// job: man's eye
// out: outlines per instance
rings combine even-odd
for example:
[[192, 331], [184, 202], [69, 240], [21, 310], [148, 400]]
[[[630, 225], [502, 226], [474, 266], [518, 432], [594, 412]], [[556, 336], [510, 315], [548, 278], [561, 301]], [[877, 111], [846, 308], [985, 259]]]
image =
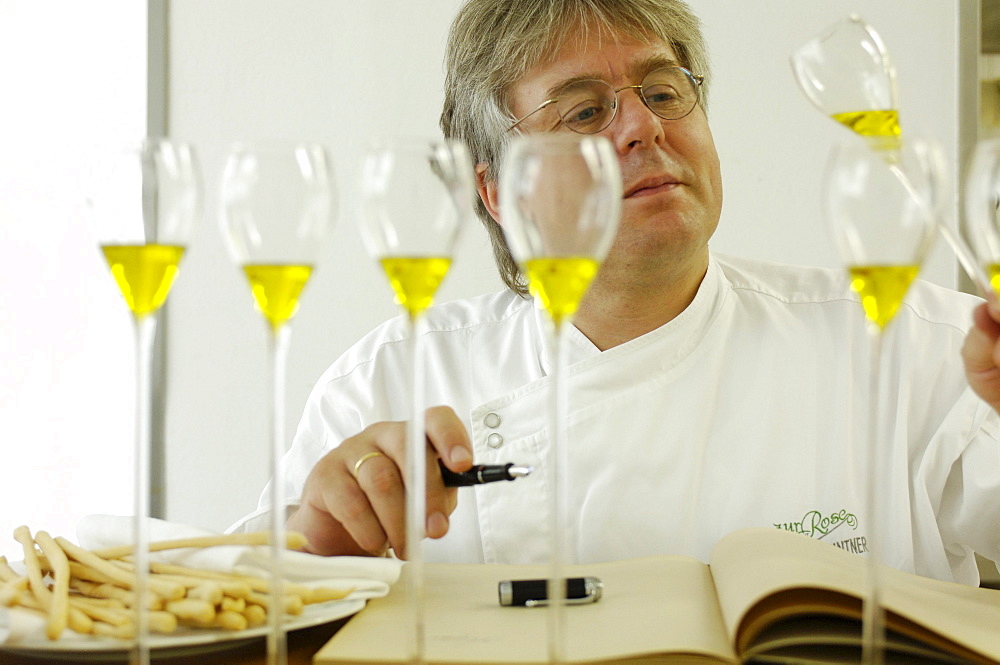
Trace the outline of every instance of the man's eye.
[[599, 123], [602, 118], [606, 116], [608, 109], [607, 105], [597, 100], [586, 100], [575, 104], [566, 112], [561, 115], [563, 122], [573, 128], [579, 128]]
[[644, 97], [649, 104], [664, 105], [675, 103], [680, 97], [675, 89], [669, 86], [658, 85], [651, 87], [644, 91]]

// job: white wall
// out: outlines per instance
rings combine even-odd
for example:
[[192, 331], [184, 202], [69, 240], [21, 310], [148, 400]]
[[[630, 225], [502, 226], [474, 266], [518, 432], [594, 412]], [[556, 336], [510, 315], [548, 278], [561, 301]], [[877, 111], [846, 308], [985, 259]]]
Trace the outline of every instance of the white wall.
[[[384, 278], [364, 252], [351, 212], [356, 153], [370, 137], [396, 133], [435, 137], [443, 77], [441, 65], [446, 32], [459, 0], [424, 2], [347, 2], [343, 0], [172, 0], [171, 5], [171, 135], [193, 141], [201, 156], [209, 195], [206, 223], [188, 252], [169, 302], [170, 314], [167, 456], [168, 517], [220, 529], [254, 507], [267, 476], [268, 404], [265, 328], [260, 315], [253, 309], [247, 284], [227, 257], [217, 229], [216, 194], [227, 147], [233, 140], [271, 136], [315, 139], [331, 149], [342, 193], [339, 217], [330, 242], [306, 291], [293, 325], [287, 387], [287, 425], [289, 441], [309, 391], [323, 369], [363, 333], [398, 312]], [[499, 289], [485, 237], [476, 226], [465, 233], [453, 270], [442, 287], [439, 301]]]
[[[431, 2], [318, 0], [172, 0], [171, 7], [170, 132], [193, 142], [201, 154], [209, 195], [207, 222], [191, 247], [169, 302], [168, 518], [220, 529], [253, 508], [267, 474], [267, 406], [264, 324], [252, 307], [245, 282], [227, 258], [216, 228], [215, 194], [226, 147], [233, 140], [271, 136], [306, 137], [332, 148], [343, 189], [343, 215], [294, 321], [287, 398], [289, 438], [314, 380], [339, 353], [377, 323], [397, 312], [382, 278], [365, 255], [351, 217], [352, 163], [364, 138], [391, 133], [435, 135], [442, 78], [441, 63], [446, 30], [460, 0], [435, 0]], [[726, 204], [714, 249], [792, 263], [833, 266], [838, 264], [819, 215], [819, 177], [826, 152], [847, 133], [813, 109], [795, 88], [787, 58], [794, 48], [830, 23], [857, 9], [878, 27], [894, 56], [900, 72], [904, 129], [934, 129], [955, 155], [955, 96], [956, 0], [750, 0], [691, 0], [705, 24], [715, 67], [710, 116], [724, 167]], [[483, 232], [471, 227], [440, 299], [461, 297], [498, 288]], [[941, 249], [925, 274], [941, 284], [955, 285], [954, 261]]]
[[132, 512], [132, 455], [134, 431], [134, 362], [130, 313], [80, 212], [92, 166], [98, 154], [137, 140], [146, 132], [146, 3], [124, 0], [79, 3], [66, 0], [0, 0], [0, 323], [0, 554], [17, 561], [23, 555], [10, 534], [18, 524], [74, 539], [77, 520], [91, 512], [128, 513]]
[[[702, 19], [711, 50], [714, 70], [710, 117], [723, 168], [725, 197], [723, 217], [712, 247], [719, 252], [748, 254], [775, 261], [832, 267], [840, 265], [823, 220], [820, 202], [822, 167], [832, 145], [852, 138], [851, 133], [822, 115], [798, 89], [789, 64], [789, 55], [814, 35], [853, 12], [865, 18], [881, 35], [897, 68], [902, 130], [933, 136], [945, 145], [953, 166], [957, 159], [957, 2], [897, 0], [757, 0], [735, 3], [724, 0], [691, 0]], [[956, 285], [956, 264], [944, 241], [939, 240], [922, 276], [952, 288]]]

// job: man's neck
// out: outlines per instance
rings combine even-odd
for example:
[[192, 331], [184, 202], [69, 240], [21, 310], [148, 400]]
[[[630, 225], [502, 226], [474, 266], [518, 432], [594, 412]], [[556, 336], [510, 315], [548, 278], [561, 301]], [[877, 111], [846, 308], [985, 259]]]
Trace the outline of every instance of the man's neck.
[[596, 346], [603, 351], [628, 342], [668, 323], [686, 309], [693, 300], [707, 271], [708, 255], [707, 250], [703, 255], [693, 258], [691, 264], [638, 274], [633, 271], [612, 271], [599, 273], [574, 318], [574, 325]]

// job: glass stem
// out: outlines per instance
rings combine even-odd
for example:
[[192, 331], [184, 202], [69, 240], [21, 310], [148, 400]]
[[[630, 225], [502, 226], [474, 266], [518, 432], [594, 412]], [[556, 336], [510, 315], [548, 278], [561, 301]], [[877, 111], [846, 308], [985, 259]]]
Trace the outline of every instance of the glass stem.
[[150, 481], [152, 394], [153, 344], [155, 339], [157, 318], [155, 313], [134, 317], [136, 364], [136, 388], [134, 474], [133, 558], [135, 573], [133, 620], [135, 629], [135, 641], [130, 657], [131, 665], [148, 665], [150, 661], [149, 632], [149, 619], [146, 611], [148, 594], [150, 525], [148, 520], [150, 504]]
[[412, 407], [407, 426], [406, 455], [406, 556], [409, 568], [409, 594], [413, 619], [412, 625], [413, 635], [411, 662], [415, 664], [423, 663], [425, 655], [425, 617], [423, 540], [426, 532], [426, 502], [427, 450], [425, 426], [424, 363], [422, 327], [423, 319], [420, 315], [411, 315], [409, 347], [411, 366], [411, 385]]
[[549, 603], [548, 612], [548, 654], [550, 663], [565, 663], [565, 622], [566, 618], [565, 597], [565, 568], [567, 564], [570, 540], [568, 494], [568, 457], [566, 433], [568, 403], [565, 378], [566, 362], [563, 336], [565, 323], [554, 322], [551, 329], [550, 361], [552, 367], [549, 396], [549, 424], [551, 435], [548, 455], [552, 493], [550, 512], [551, 545], [547, 594]]
[[866, 498], [870, 527], [867, 545], [868, 551], [865, 580], [867, 594], [863, 605], [862, 632], [862, 662], [871, 665], [882, 665], [884, 656], [882, 645], [884, 641], [884, 614], [881, 607], [879, 566], [882, 558], [881, 541], [884, 535], [882, 528], [884, 518], [883, 503], [879, 497], [879, 489], [882, 485], [883, 475], [879, 462], [884, 444], [880, 439], [879, 416], [879, 402], [883, 332], [876, 323], [867, 321], [870, 348], [871, 370], [869, 374]]
[[997, 296], [990, 284], [990, 280], [970, 249], [961, 236], [949, 226], [944, 216], [936, 214], [931, 208], [922, 194], [916, 190], [905, 171], [895, 164], [890, 164], [889, 168], [897, 177], [920, 207], [929, 221], [936, 225], [937, 229], [952, 249], [960, 264], [977, 288], [981, 297], [997, 306]]
[[272, 433], [270, 449], [270, 468], [272, 477], [271, 510], [270, 564], [271, 581], [269, 596], [269, 627], [267, 641], [267, 664], [272, 665], [285, 665], [287, 661], [287, 644], [284, 626], [284, 577], [282, 559], [286, 547], [285, 482], [283, 470], [283, 457], [285, 452], [284, 415], [287, 357], [291, 330], [288, 324], [271, 327], [268, 347], [272, 371]]

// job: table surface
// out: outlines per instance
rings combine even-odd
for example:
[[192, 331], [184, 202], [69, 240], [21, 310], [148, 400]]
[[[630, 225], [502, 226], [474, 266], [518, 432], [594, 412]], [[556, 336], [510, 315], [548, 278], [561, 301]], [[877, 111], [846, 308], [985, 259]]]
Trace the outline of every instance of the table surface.
[[[156, 665], [203, 665], [225, 663], [229, 665], [266, 665], [266, 642], [264, 637], [249, 643], [243, 643], [234, 647], [210, 651], [196, 655], [158, 657], [154, 651], [152, 661]], [[333, 622], [288, 633], [288, 665], [311, 665], [313, 656], [350, 617], [346, 617]], [[128, 655], [124, 653], [120, 659], [110, 659], [75, 661], [59, 656], [49, 655], [45, 657], [28, 656], [0, 651], [0, 665], [52, 665], [57, 662], [61, 665], [72, 665], [76, 663], [93, 663], [97, 662], [115, 665], [128, 664]]]

